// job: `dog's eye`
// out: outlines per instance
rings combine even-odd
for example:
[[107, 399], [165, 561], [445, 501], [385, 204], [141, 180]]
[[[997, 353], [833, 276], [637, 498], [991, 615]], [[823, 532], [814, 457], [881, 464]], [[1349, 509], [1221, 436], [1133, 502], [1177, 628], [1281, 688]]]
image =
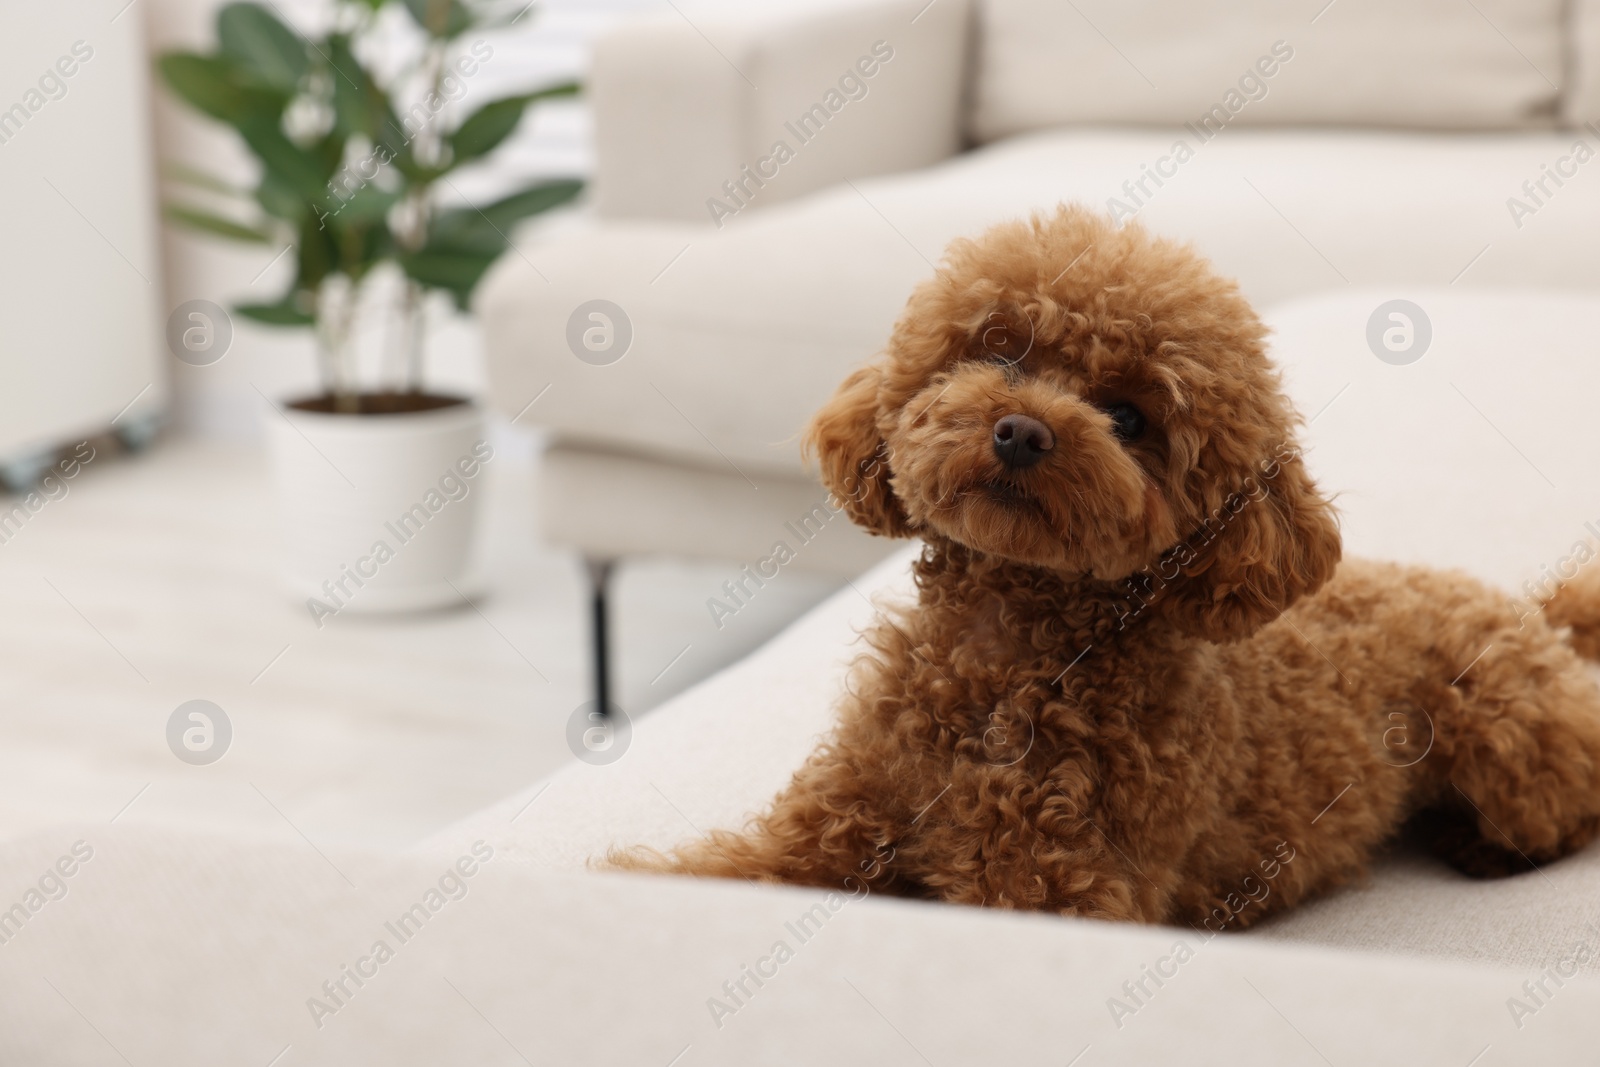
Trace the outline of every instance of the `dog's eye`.
[[1106, 410], [1112, 421], [1114, 434], [1124, 442], [1136, 440], [1146, 431], [1146, 421], [1142, 413], [1133, 404], [1119, 403], [1108, 406]]

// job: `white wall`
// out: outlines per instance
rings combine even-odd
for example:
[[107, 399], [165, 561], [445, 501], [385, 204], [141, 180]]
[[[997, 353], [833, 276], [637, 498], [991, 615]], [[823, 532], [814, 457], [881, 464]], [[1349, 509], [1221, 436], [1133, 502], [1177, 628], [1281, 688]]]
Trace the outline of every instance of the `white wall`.
[[[314, 350], [309, 330], [274, 330], [235, 317], [233, 346], [218, 364], [195, 368], [168, 358], [174, 386], [173, 417], [179, 429], [207, 436], [254, 438], [268, 397], [279, 400], [315, 390]], [[475, 78], [461, 104], [469, 108], [532, 85], [583, 74], [589, 40], [610, 21], [653, 0], [546, 0], [509, 30], [485, 36], [495, 53]], [[197, 235], [168, 224], [163, 226], [164, 313], [184, 301], [199, 298], [221, 305], [277, 298], [293, 275], [288, 253], [273, 263], [279, 251]], [[462, 195], [485, 200], [515, 182], [545, 175], [587, 174], [590, 166], [587, 115], [580, 101], [543, 107], [501, 149], [494, 162], [451, 178]], [[153, 95], [158, 156], [163, 160], [182, 161], [245, 184], [255, 180], [253, 161], [229, 130], [189, 109], [158, 85]], [[448, 390], [478, 392], [484, 383], [477, 327], [441, 300], [431, 314], [429, 385]], [[140, 0], [152, 54], [171, 48], [208, 49], [214, 44], [214, 19], [221, 0]], [[312, 27], [325, 7], [319, 0], [277, 0], [277, 7], [297, 26]], [[375, 370], [383, 323], [380, 307], [370, 317], [362, 336], [365, 362]], [[180, 186], [165, 184], [166, 194], [183, 193]]]

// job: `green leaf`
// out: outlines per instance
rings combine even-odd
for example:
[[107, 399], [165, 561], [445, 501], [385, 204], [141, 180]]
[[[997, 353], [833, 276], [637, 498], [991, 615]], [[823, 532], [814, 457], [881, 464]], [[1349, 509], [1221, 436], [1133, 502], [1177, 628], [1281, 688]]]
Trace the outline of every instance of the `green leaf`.
[[315, 291], [327, 276], [337, 271], [340, 251], [334, 230], [314, 214], [301, 220], [299, 224], [296, 249], [297, 271], [295, 285], [297, 289]]
[[279, 176], [269, 170], [264, 170], [255, 194], [257, 201], [267, 214], [297, 224], [313, 210], [311, 205]]
[[532, 93], [491, 102], [467, 117], [449, 138], [455, 166], [483, 156], [498, 146], [516, 129], [529, 105], [539, 100], [577, 94], [579, 87], [577, 83], [566, 83]]
[[540, 183], [481, 208], [465, 207], [439, 213], [432, 222], [427, 243], [416, 253], [400, 257], [399, 261], [406, 274], [423, 285], [450, 291], [460, 309], [467, 310], [473, 290], [489, 268], [509, 245], [511, 232], [517, 222], [571, 200], [583, 189], [581, 180], [560, 180]]
[[312, 205], [322, 205], [327, 199], [327, 187], [332, 171], [326, 164], [324, 155], [295, 145], [282, 133], [278, 122], [262, 115], [249, 116], [238, 125], [239, 132], [267, 170], [287, 188]]
[[168, 204], [164, 210], [167, 217], [187, 227], [240, 241], [261, 244], [271, 244], [271, 235], [263, 230], [197, 209]]
[[358, 281], [381, 262], [393, 257], [395, 249], [394, 240], [381, 214], [375, 219], [372, 215], [391, 195], [374, 190], [370, 199], [364, 197], [361, 204], [353, 202], [340, 212], [324, 214], [318, 220], [330, 244], [333, 257], [329, 270], [343, 273]]
[[332, 78], [335, 130], [347, 137], [360, 133], [372, 142], [381, 160], [399, 163], [399, 159], [406, 156], [409, 137], [395, 113], [389, 96], [355, 56], [348, 35], [332, 35], [327, 42], [327, 59]]
[[254, 84], [232, 59], [222, 56], [209, 56], [192, 53], [173, 52], [162, 55], [158, 61], [158, 68], [170, 88], [187, 103], [204, 113], [236, 127], [253, 115], [268, 114], [276, 121], [288, 103], [289, 95]]
[[421, 28], [434, 38], [443, 39], [454, 38], [473, 25], [472, 15], [459, 0], [404, 0], [404, 5]]
[[307, 306], [309, 302], [301, 290], [292, 290], [279, 302], [275, 304], [242, 304], [234, 306], [233, 311], [239, 316], [269, 325], [284, 326], [307, 326], [315, 323], [315, 318]]
[[400, 264], [406, 275], [425, 286], [446, 290], [451, 293], [458, 307], [463, 310], [468, 310], [471, 293], [483, 276], [498, 257], [499, 252], [450, 251], [425, 248], [419, 252], [400, 257]]
[[347, 269], [357, 277], [362, 277], [381, 262], [394, 256], [396, 249], [394, 240], [387, 226], [380, 223], [358, 226], [345, 249]]
[[264, 84], [291, 95], [297, 90], [309, 67], [306, 44], [297, 34], [263, 6], [253, 3], [232, 3], [222, 8], [217, 17], [217, 32], [222, 53], [236, 60], [240, 68]]
[[505, 248], [509, 243], [510, 234], [518, 222], [571, 200], [581, 191], [584, 184], [576, 179], [541, 183], [483, 207], [456, 208], [437, 214], [432, 229], [432, 242], [459, 247], [468, 246]]
[[335, 122], [349, 133], [371, 134], [373, 130], [365, 89], [370, 80], [354, 54], [349, 35], [337, 34], [329, 37], [326, 42], [325, 60], [331, 71]]
[[487, 154], [505, 140], [518, 126], [524, 113], [527, 101], [522, 97], [514, 97], [489, 103], [468, 117], [449, 138], [454, 164], [458, 165]]
[[164, 177], [193, 187], [224, 195], [246, 197], [251, 196], [251, 191], [247, 188], [235, 185], [199, 169], [177, 162], [166, 162], [161, 169]]
[[328, 219], [343, 225], [366, 225], [383, 221], [392, 207], [401, 199], [401, 193], [388, 191], [367, 183], [346, 195], [335, 194], [332, 207], [328, 209]]
[[346, 139], [342, 134], [336, 131], [331, 131], [318, 141], [301, 147], [314, 164], [329, 182], [342, 165], [345, 157]]
[[478, 213], [491, 225], [508, 236], [515, 224], [526, 218], [545, 212], [572, 200], [583, 190], [584, 182], [577, 179], [560, 179], [538, 183], [481, 208]]
[[502, 29], [515, 25], [532, 14], [535, 4], [522, 0], [500, 0], [499, 4], [491, 0], [481, 0], [471, 5], [476, 27], [487, 30]]
[[423, 251], [467, 252], [497, 255], [509, 246], [511, 234], [517, 222], [570, 200], [582, 189], [582, 181], [562, 180], [538, 184], [482, 208], [468, 207], [441, 212], [434, 219]]
[[576, 81], [568, 81], [547, 86], [526, 95], [531, 102], [542, 99], [574, 96], [580, 93], [582, 89], [581, 83]]

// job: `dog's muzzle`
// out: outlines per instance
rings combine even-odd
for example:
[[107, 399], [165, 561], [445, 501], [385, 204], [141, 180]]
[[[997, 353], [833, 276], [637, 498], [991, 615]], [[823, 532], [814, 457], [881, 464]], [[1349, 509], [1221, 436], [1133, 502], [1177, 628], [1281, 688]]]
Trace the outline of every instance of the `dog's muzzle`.
[[1055, 447], [1055, 437], [1049, 427], [1039, 420], [1020, 414], [1009, 414], [997, 421], [993, 431], [993, 447], [996, 455], [1006, 467], [1016, 470], [1031, 468]]

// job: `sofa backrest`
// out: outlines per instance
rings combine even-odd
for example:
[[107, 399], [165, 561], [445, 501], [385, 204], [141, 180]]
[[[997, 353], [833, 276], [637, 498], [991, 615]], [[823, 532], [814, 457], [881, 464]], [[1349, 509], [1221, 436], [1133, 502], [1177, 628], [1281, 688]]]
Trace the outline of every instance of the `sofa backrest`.
[[1312, 124], [1458, 129], [1508, 129], [1547, 126], [1555, 122], [1569, 71], [1565, 0], [1063, 0], [980, 0], [971, 134], [981, 141], [1067, 124], [1192, 123], [1198, 126]]
[[1563, 117], [1573, 126], [1588, 125], [1593, 133], [1600, 124], [1600, 0], [1571, 0], [1570, 18], [1572, 39], [1568, 52], [1570, 67], [1567, 97], [1563, 107]]

